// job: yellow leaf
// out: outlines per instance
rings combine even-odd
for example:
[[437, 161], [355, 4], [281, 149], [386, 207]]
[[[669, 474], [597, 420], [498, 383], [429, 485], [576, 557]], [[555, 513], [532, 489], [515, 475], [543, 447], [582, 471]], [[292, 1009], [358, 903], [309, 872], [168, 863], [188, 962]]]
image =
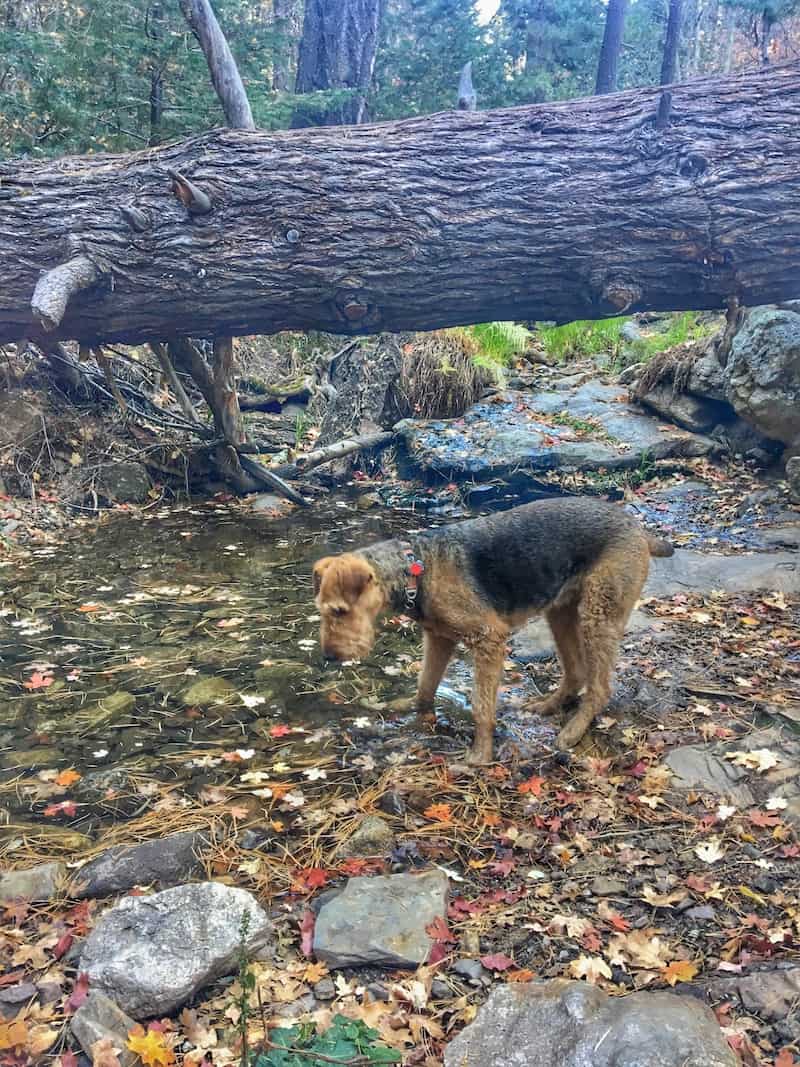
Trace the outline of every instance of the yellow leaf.
[[17, 1048], [24, 1048], [28, 1039], [28, 1027], [24, 1020], [16, 1019], [7, 1023], [0, 1023], [0, 1050], [5, 1050]]
[[173, 1050], [165, 1045], [164, 1034], [150, 1029], [145, 1033], [137, 1033], [135, 1029], [128, 1034], [127, 1047], [138, 1056], [146, 1067], [170, 1067], [175, 1061]]
[[687, 982], [692, 980], [698, 972], [697, 966], [690, 961], [681, 960], [670, 963], [661, 969], [661, 976], [671, 987], [680, 982]]

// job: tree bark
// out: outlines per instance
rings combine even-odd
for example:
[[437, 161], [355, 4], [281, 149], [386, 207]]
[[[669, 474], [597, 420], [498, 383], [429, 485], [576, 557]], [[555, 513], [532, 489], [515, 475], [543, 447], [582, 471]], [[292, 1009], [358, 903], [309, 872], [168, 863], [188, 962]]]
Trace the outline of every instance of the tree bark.
[[662, 61], [660, 80], [660, 85], [666, 85], [675, 82], [682, 27], [683, 0], [669, 0], [669, 8]]
[[603, 40], [599, 59], [595, 90], [596, 96], [616, 91], [618, 66], [624, 32], [627, 4], [627, 0], [609, 0], [607, 9]]
[[255, 125], [247, 96], [236, 64], [224, 35], [221, 30], [209, 0], [181, 0], [181, 8], [205, 55], [214, 88], [222, 105], [227, 123], [231, 128], [253, 130]]
[[655, 128], [661, 89], [650, 88], [584, 100], [496, 111], [456, 112], [380, 125], [280, 132], [218, 130], [183, 142], [127, 155], [0, 163], [0, 343], [43, 334], [47, 343], [71, 337], [89, 344], [316, 329], [351, 335], [508, 319], [569, 321], [648, 309], [715, 309], [736, 295], [745, 306], [799, 297], [800, 288], [800, 63], [723, 79], [702, 79], [671, 89], [671, 112], [661, 128]]
[[322, 90], [351, 90], [341, 101], [319, 108], [312, 103], [299, 101], [292, 122], [293, 128], [336, 125], [355, 125], [365, 121], [366, 97], [372, 78], [382, 12], [383, 0], [306, 0], [303, 30], [299, 51], [296, 85], [296, 94], [304, 94]]

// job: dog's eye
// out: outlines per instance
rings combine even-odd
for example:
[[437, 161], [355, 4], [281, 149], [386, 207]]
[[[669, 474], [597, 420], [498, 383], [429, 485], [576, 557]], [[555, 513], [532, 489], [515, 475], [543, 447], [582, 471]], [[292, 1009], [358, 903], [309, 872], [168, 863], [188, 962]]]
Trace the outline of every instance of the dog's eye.
[[347, 615], [349, 610], [347, 607], [339, 606], [331, 609], [333, 615], [339, 617]]

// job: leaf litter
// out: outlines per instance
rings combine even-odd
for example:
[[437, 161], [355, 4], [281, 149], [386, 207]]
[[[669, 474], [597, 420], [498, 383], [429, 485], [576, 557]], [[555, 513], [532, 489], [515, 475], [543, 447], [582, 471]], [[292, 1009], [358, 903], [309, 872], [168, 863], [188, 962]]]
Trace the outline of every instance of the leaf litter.
[[[624, 644], [619, 674], [668, 691], [666, 707], [612, 705], [589, 747], [566, 765], [553, 759], [551, 732], [527, 729], [521, 707], [534, 686], [545, 692], [558, 677], [555, 664], [517, 665], [503, 695], [503, 762], [476, 776], [460, 760], [471, 727], [462, 707], [445, 706], [435, 734], [393, 706], [410, 693], [419, 663], [412, 635], [403, 626], [383, 640], [369, 663], [324, 671], [315, 661], [316, 631], [304, 574], [322, 539], [342, 548], [365, 537], [365, 519], [336, 514], [336, 527], [264, 547], [261, 528], [240, 530], [241, 515], [219, 507], [166, 513], [97, 532], [94, 543], [58, 562], [34, 552], [3, 590], [4, 752], [0, 802], [9, 813], [0, 840], [4, 860], [20, 867], [62, 855], [74, 868], [107, 849], [193, 828], [213, 831], [203, 859], [209, 877], [248, 888], [268, 907], [279, 931], [280, 954], [275, 966], [253, 962], [249, 1046], [281, 1033], [286, 1041], [366, 1039], [339, 1019], [358, 1023], [407, 1064], [438, 1065], [445, 1040], [471, 1019], [493, 983], [570, 976], [619, 994], [637, 988], [706, 989], [732, 1044], [758, 1064], [789, 1065], [800, 1036], [784, 1023], [750, 1017], [720, 982], [798, 961], [800, 860], [793, 794], [785, 790], [786, 757], [780, 746], [749, 742], [800, 702], [800, 611], [790, 596], [678, 595], [642, 608], [669, 625]], [[313, 901], [347, 879], [435, 866], [453, 876], [447, 920], [430, 929], [432, 958], [414, 974], [360, 970], [332, 973], [313, 958]], [[62, 1067], [71, 1067], [64, 1022], [86, 996], [86, 983], [68, 961], [72, 941], [90, 931], [98, 906], [59, 900], [47, 905], [6, 905], [0, 950], [14, 985], [31, 984], [31, 998], [0, 1026], [0, 1053], [18, 1067], [62, 1049]], [[241, 1056], [241, 1024], [233, 1007], [243, 990], [220, 982], [174, 1020], [157, 1021], [128, 1035], [127, 1046], [148, 1067], [232, 1063]], [[678, 792], [664, 759], [674, 747], [687, 744], [728, 744], [724, 757], [748, 782], [755, 804], [738, 805], [703, 789]], [[341, 860], [337, 853], [365, 816], [379, 813], [392, 829], [397, 845], [389, 855]], [[186, 703], [187, 690], [196, 679], [223, 679], [208, 704]], [[93, 1067], [118, 1067], [120, 1049], [101, 1041], [93, 1050]], [[191, 525], [193, 558], [187, 566], [174, 530]], [[452, 967], [460, 957], [478, 961], [481, 978], [469, 980]], [[236, 522], [237, 552], [215, 550]], [[456, 663], [453, 684], [466, 689], [469, 673]], [[262, 1067], [271, 1067], [280, 1051], [265, 1045]], [[245, 847], [247, 830], [258, 830], [258, 849]]]

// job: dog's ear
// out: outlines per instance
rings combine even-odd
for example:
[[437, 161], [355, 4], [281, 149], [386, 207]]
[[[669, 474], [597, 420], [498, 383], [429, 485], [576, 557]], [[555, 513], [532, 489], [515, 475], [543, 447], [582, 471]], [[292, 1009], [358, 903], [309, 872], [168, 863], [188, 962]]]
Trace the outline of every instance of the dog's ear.
[[314, 596], [318, 595], [320, 591], [323, 574], [333, 560], [333, 557], [324, 557], [314, 564], [312, 576]]
[[359, 565], [347, 567], [342, 573], [340, 577], [341, 590], [346, 599], [351, 603], [355, 603], [369, 585], [375, 581], [375, 575], [370, 566], [359, 560]]

